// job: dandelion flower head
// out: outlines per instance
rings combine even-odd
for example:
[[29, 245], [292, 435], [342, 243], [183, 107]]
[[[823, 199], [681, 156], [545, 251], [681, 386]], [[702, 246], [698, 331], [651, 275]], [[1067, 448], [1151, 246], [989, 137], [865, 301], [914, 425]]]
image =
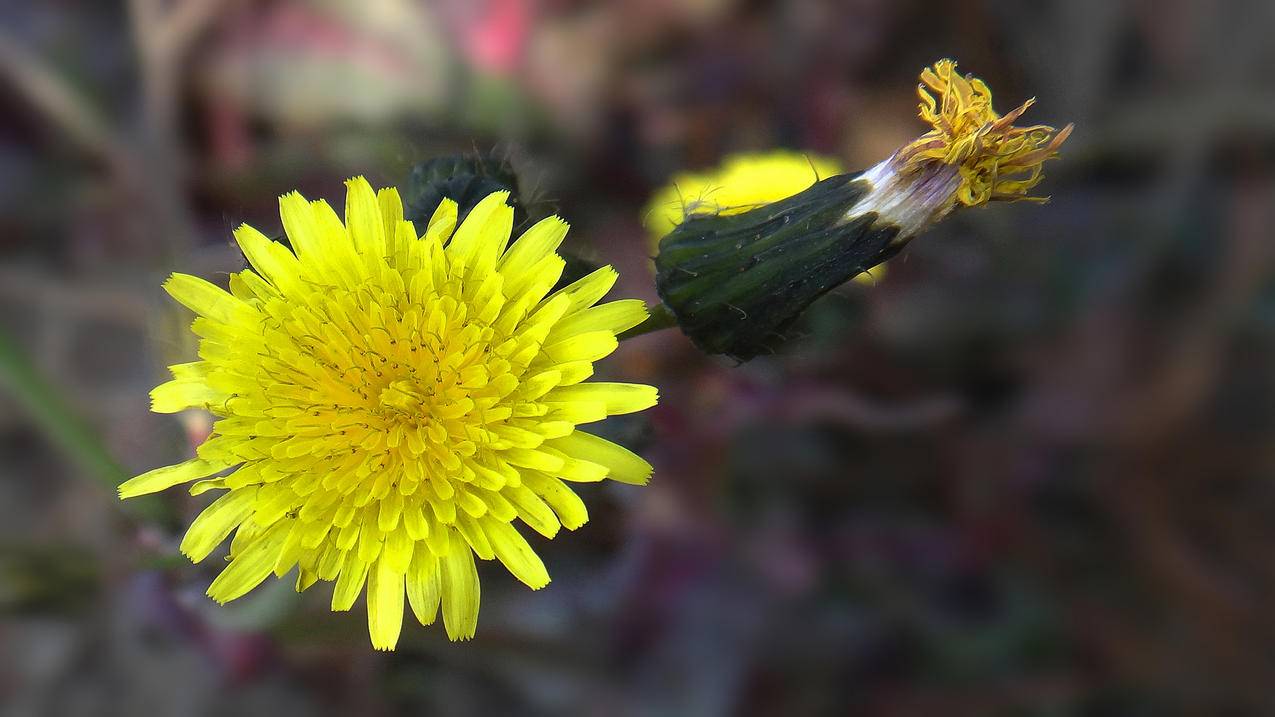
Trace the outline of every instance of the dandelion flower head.
[[480, 595], [475, 559], [496, 559], [533, 590], [549, 583], [548, 573], [514, 520], [548, 538], [587, 521], [586, 507], [568, 483], [608, 480], [643, 485], [652, 471], [648, 463], [628, 450], [577, 427], [656, 404], [654, 387], [590, 381], [594, 363], [617, 348], [616, 336], [647, 316], [643, 301], [625, 300], [597, 304], [617, 280], [608, 266], [554, 292], [565, 262], [556, 252], [569, 227], [557, 217], [543, 219], [510, 244], [513, 212], [504, 193], [490, 194], [456, 227], [457, 205], [444, 200], [419, 237], [395, 189], [374, 190], [362, 177], [348, 181], [344, 220], [324, 201], [308, 201], [295, 192], [280, 198], [281, 218], [293, 251], [244, 224], [234, 236], [252, 267], [231, 275], [228, 292], [198, 277], [174, 273], [164, 289], [194, 313], [200, 360], [171, 367], [173, 378], [151, 392], [155, 412], [207, 409], [216, 420], [193, 460], [147, 472], [120, 485], [124, 499], [196, 480], [189, 492], [222, 491], [188, 528], [180, 550], [200, 562], [233, 533], [226, 565], [207, 590], [221, 604], [244, 595], [268, 577], [297, 571], [296, 590], [333, 580], [332, 610], [347, 611], [365, 591], [371, 642], [378, 650], [395, 648], [407, 604], [421, 624], [433, 623], [440, 611], [449, 638], [466, 639], [475, 633]]

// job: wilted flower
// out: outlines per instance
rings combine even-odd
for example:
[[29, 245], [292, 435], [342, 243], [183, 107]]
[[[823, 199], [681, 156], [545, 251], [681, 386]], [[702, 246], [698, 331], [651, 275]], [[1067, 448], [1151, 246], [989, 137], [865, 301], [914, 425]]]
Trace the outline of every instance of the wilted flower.
[[228, 564], [207, 592], [220, 603], [245, 595], [272, 573], [281, 577], [296, 567], [299, 592], [319, 580], [336, 581], [331, 609], [348, 611], [366, 585], [370, 638], [377, 649], [393, 649], [400, 632], [405, 598], [421, 623], [432, 624], [440, 606], [448, 637], [462, 640], [474, 635], [480, 599], [474, 557], [499, 560], [533, 590], [550, 582], [545, 567], [512, 522], [516, 517], [547, 538], [587, 521], [585, 506], [564, 481], [646, 483], [652, 468], [631, 451], [576, 428], [580, 425], [654, 406], [656, 389], [636, 384], [588, 382], [594, 363], [616, 349], [616, 334], [644, 320], [644, 303], [629, 299], [595, 306], [617, 279], [607, 266], [549, 295], [564, 266], [556, 251], [568, 228], [557, 216], [542, 220], [506, 248], [514, 215], [504, 193], [489, 194], [456, 228], [457, 204], [444, 199], [419, 238], [393, 188], [374, 193], [364, 178], [348, 181], [344, 223], [327, 203], [289, 194], [280, 199], [282, 222], [295, 253], [244, 225], [234, 235], [253, 268], [230, 275], [229, 293], [197, 277], [174, 273], [165, 290], [195, 313], [200, 361], [172, 366], [173, 378], [152, 391], [154, 411], [206, 409], [216, 416], [213, 432], [192, 460], [139, 475], [119, 487], [124, 499], [202, 478], [190, 491], [226, 490], [196, 518], [181, 544], [182, 552], [199, 562], [233, 532]]
[[958, 74], [954, 60], [942, 60], [921, 72], [918, 88], [920, 118], [931, 124], [932, 129], [861, 175], [872, 187], [847, 216], [851, 218], [876, 211], [882, 220], [898, 227], [901, 240], [912, 238], [959, 206], [974, 207], [993, 201], [1047, 201], [1027, 194], [1043, 179], [1043, 162], [1058, 157], [1058, 150], [1073, 130], [1069, 124], [1060, 131], [1045, 125], [1018, 127], [1013, 124], [1036, 102], [1032, 98], [1002, 117], [993, 110], [991, 90], [979, 79]]
[[1042, 180], [1042, 163], [1053, 158], [1071, 131], [1070, 125], [1059, 131], [1047, 126], [1017, 127], [1013, 124], [1033, 102], [1029, 101], [1003, 117], [992, 109], [990, 91], [982, 81], [957, 74], [955, 62], [944, 60], [921, 72], [920, 115], [932, 129], [868, 171], [828, 178], [791, 197], [740, 213], [691, 213], [661, 241], [656, 261], [658, 293], [685, 333], [703, 350], [745, 360], [772, 349], [782, 338], [782, 332], [815, 298], [893, 256], [910, 240], [960, 206], [974, 207], [988, 202], [1034, 199], [1026, 194]]

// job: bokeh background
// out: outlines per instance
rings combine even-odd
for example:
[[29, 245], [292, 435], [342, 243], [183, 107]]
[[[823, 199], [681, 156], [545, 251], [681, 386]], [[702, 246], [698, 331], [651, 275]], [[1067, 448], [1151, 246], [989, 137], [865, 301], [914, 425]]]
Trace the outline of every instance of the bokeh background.
[[[966, 1], [522, 0], [138, 0], [134, 2], [0, 2], [0, 703], [3, 715], [1049, 715], [1275, 715], [1275, 63], [1275, 5], [1266, 0], [973, 0]], [[731, 152], [779, 147], [820, 152], [862, 168], [922, 131], [914, 116], [916, 71], [946, 55], [991, 83], [1002, 111], [1034, 94], [1033, 120], [1078, 127], [1043, 187], [1051, 205], [1000, 205], [959, 214], [910, 246], [873, 285], [849, 284], [813, 306], [782, 353], [741, 366], [699, 355], [675, 329], [626, 342], [604, 371], [661, 387], [660, 407], [607, 429], [657, 465], [649, 487], [585, 486], [592, 522], [539, 548], [555, 581], [534, 594], [488, 563], [478, 638], [460, 645], [409, 620], [396, 654], [372, 653], [361, 608], [331, 616], [325, 584], [299, 597], [283, 579], [224, 609], [202, 597], [218, 561], [193, 567], [175, 552], [181, 528], [205, 502], [175, 490], [138, 505], [120, 505], [111, 487], [123, 477], [188, 456], [207, 418], [150, 415], [146, 391], [194, 349], [159, 282], [174, 268], [214, 278], [242, 266], [229, 232], [242, 221], [277, 229], [275, 197], [294, 188], [340, 202], [348, 175], [401, 184], [412, 163], [453, 151], [496, 150], [517, 168], [528, 195], [572, 221], [571, 250], [622, 269], [618, 294], [654, 299], [641, 211], [652, 191], [676, 171], [709, 167]]]

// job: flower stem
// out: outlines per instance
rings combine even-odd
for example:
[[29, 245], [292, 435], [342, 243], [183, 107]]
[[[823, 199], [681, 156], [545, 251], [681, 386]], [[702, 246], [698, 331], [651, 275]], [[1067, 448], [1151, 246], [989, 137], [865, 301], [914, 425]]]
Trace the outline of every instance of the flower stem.
[[649, 333], [673, 327], [677, 325], [676, 317], [661, 301], [648, 307], [649, 316], [643, 323], [618, 335], [617, 338], [622, 341]]
[[[86, 475], [96, 479], [112, 491], [129, 476], [115, 460], [92, 427], [77, 414], [65, 399], [58, 387], [44, 377], [11, 337], [0, 331], [0, 395], [9, 394], [26, 413], [39, 430]], [[135, 507], [140, 514], [150, 518], [158, 518], [163, 514], [157, 502], [149, 501]]]

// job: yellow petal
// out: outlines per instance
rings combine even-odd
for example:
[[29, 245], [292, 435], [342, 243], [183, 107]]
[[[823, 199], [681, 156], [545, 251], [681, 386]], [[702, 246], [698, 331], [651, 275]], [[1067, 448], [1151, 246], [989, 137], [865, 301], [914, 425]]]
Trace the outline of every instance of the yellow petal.
[[277, 555], [273, 569], [274, 574], [280, 578], [287, 574], [300, 560], [305, 552], [302, 543], [304, 531], [299, 521], [291, 520], [279, 522], [288, 525], [288, 530]]
[[485, 532], [480, 524], [468, 514], [458, 512], [456, 526], [467, 543], [477, 557], [484, 560], [490, 560], [495, 557]]
[[592, 362], [584, 361], [578, 361], [569, 363], [556, 365], [554, 368], [561, 373], [561, 379], [558, 385], [573, 385], [581, 382], [593, 376], [594, 372], [594, 368]]
[[456, 225], [458, 214], [458, 207], [455, 201], [449, 198], [444, 198], [436, 209], [429, 221], [425, 237], [442, 245], [452, 234]]
[[617, 334], [639, 325], [649, 316], [645, 302], [635, 299], [610, 302], [581, 310], [560, 320], [550, 332], [548, 341], [553, 342], [584, 333], [596, 331], [607, 331]]
[[229, 488], [224, 478], [215, 478], [217, 479], [200, 480], [189, 487], [189, 494], [196, 497], [211, 489], [224, 489]]
[[534, 375], [528, 379], [523, 380], [519, 385], [519, 395], [522, 399], [530, 401], [540, 398], [560, 384], [562, 379], [562, 373], [558, 370], [549, 370]]
[[498, 493], [491, 490], [481, 490], [482, 500], [487, 504], [488, 509], [487, 513], [490, 517], [503, 522], [510, 522], [517, 518], [517, 512], [513, 505], [506, 499]]
[[265, 302], [280, 296], [279, 291], [272, 286], [259, 275], [250, 269], [246, 269], [242, 271], [231, 273], [229, 277], [229, 288], [232, 295], [250, 305], [254, 305], [253, 301], [260, 302]]
[[651, 465], [628, 449], [596, 436], [581, 431], [577, 431], [569, 436], [549, 441], [548, 444], [568, 455], [587, 461], [605, 466], [610, 470], [610, 478], [620, 482], [639, 485], [646, 484], [653, 470]]
[[559, 403], [547, 402], [542, 405], [550, 409], [544, 418], [566, 421], [575, 425], [591, 423], [605, 419], [608, 416], [605, 403], [595, 402], [573, 401]]
[[512, 465], [553, 473], [561, 468], [564, 460], [556, 456], [541, 451], [518, 448], [512, 448], [504, 451], [500, 454]]
[[[514, 506], [520, 519], [535, 531], [548, 538], [554, 537], [561, 526], [558, 517], [546, 502], [527, 486], [519, 486], [505, 489], [502, 493]], [[530, 481], [539, 474], [534, 471], [527, 471], [523, 479]]]
[[385, 250], [386, 223], [382, 212], [383, 208], [371, 186], [363, 176], [347, 179], [346, 187], [345, 223], [356, 250], [361, 254], [383, 255]]
[[310, 566], [303, 564], [298, 567], [297, 579], [294, 588], [297, 593], [302, 593], [314, 584], [318, 579], [317, 572]]
[[404, 220], [402, 203], [400, 195], [396, 188], [388, 187], [378, 190], [376, 197], [382, 219], [383, 229], [387, 237], [393, 234], [400, 222]]
[[[360, 270], [366, 265], [360, 262], [350, 231], [331, 205], [322, 200], [316, 200], [309, 203], [319, 239], [319, 253], [311, 257], [311, 261], [316, 264], [323, 264], [330, 279], [340, 278], [349, 286], [357, 286], [363, 283], [363, 276]], [[374, 213], [372, 223], [379, 226], [379, 210], [373, 206]]]
[[528, 472], [524, 477], [526, 488], [531, 491], [552, 509], [561, 525], [569, 530], [576, 530], [588, 521], [587, 509], [583, 501], [560, 479], [537, 472]]
[[[403, 526], [411, 538], [416, 541], [424, 540], [430, 533], [430, 526], [423, 513], [419, 500], [415, 501], [410, 501], [405, 505], [402, 517]], [[417, 495], [421, 495], [418, 490]]]
[[224, 290], [201, 278], [186, 274], [173, 273], [163, 285], [165, 290], [176, 300], [199, 315], [227, 324], [254, 317], [257, 313], [251, 307]]
[[280, 243], [272, 241], [246, 223], [234, 230], [234, 237], [249, 262], [263, 278], [285, 293], [291, 292], [297, 285], [300, 265], [295, 255]]
[[513, 210], [506, 203], [510, 192], [503, 191], [493, 193], [484, 198], [471, 210], [465, 220], [456, 231], [446, 249], [449, 260], [456, 265], [471, 269], [478, 277], [495, 268], [497, 259], [509, 238], [512, 227]]
[[197, 459], [193, 459], [179, 464], [158, 468], [130, 479], [119, 486], [118, 491], [121, 498], [129, 498], [163, 490], [178, 484], [202, 478], [230, 467], [232, 464]]
[[170, 414], [193, 408], [211, 409], [223, 403], [227, 397], [224, 393], [209, 386], [202, 380], [173, 380], [160, 384], [150, 391], [151, 410], [157, 413]]
[[534, 590], [542, 588], [550, 582], [550, 578], [543, 563], [531, 547], [515, 528], [507, 523], [489, 519], [483, 524], [495, 555], [509, 570], [516, 577]]
[[[523, 302], [532, 303], [540, 301], [558, 283], [565, 268], [565, 261], [556, 254], [550, 254], [545, 256], [525, 271], [516, 276], [508, 276], [504, 290], [505, 295], [519, 304]], [[565, 304], [563, 310], [565, 310], [569, 304]]]
[[600, 268], [562, 289], [558, 293], [566, 296], [571, 300], [567, 311], [568, 315], [593, 305], [606, 295], [614, 285], [619, 276], [616, 270], [610, 266], [605, 266]]
[[449, 531], [451, 536], [448, 553], [440, 559], [441, 602], [445, 629], [452, 641], [471, 639], [475, 633], [480, 601], [480, 586], [472, 552], [461, 535], [454, 531]]
[[474, 518], [479, 518], [487, 512], [487, 506], [483, 499], [466, 489], [460, 489], [457, 494], [457, 502], [464, 511], [470, 516]]
[[423, 542], [415, 543], [414, 555], [406, 579], [406, 588], [409, 603], [418, 621], [423, 625], [430, 625], [435, 621], [441, 596], [440, 578], [438, 560]]
[[207, 593], [213, 600], [223, 604], [242, 596], [257, 586], [272, 572], [284, 540], [289, 532], [290, 526], [284, 521], [272, 526], [259, 536], [241, 552], [232, 557], [229, 564], [218, 576], [208, 588]]
[[403, 496], [396, 490], [390, 492], [380, 503], [377, 520], [380, 531], [388, 534], [398, 526], [404, 505]]
[[388, 561], [389, 566], [401, 574], [407, 572], [412, 557], [415, 542], [410, 537], [404, 527], [402, 526], [386, 535], [382, 551], [382, 561]]
[[636, 412], [655, 406], [658, 400], [658, 392], [655, 387], [639, 384], [603, 382], [591, 382], [556, 388], [544, 397], [546, 402], [593, 402], [605, 404], [608, 415], [618, 415]]
[[352, 549], [347, 552], [343, 561], [333, 592], [331, 610], [335, 612], [350, 610], [363, 587], [369, 571], [369, 564], [359, 558], [358, 551]]
[[194, 562], [200, 562], [236, 528], [251, 515], [253, 502], [257, 493], [256, 486], [228, 492], [217, 499], [201, 512], [188, 529], [180, 545], [180, 550]]
[[613, 352], [619, 346], [614, 334], [608, 331], [595, 331], [574, 336], [543, 348], [543, 354], [547, 359], [555, 363], [567, 363], [579, 361], [597, 361]]
[[386, 558], [382, 557], [371, 569], [368, 579], [367, 602], [369, 631], [373, 647], [378, 650], [394, 650], [400, 635], [404, 609], [404, 573], [395, 571]]
[[320, 579], [327, 581], [335, 580], [338, 576], [342, 561], [343, 555], [334, 543], [329, 542], [318, 559], [317, 566], [317, 573]]
[[554, 253], [564, 240], [569, 228], [567, 223], [557, 216], [551, 216], [539, 221], [520, 236], [509, 248], [500, 260], [497, 268], [510, 282], [517, 282], [520, 276], [528, 271], [545, 257]]
[[193, 362], [174, 364], [168, 367], [175, 379], [184, 381], [205, 380], [207, 377], [213, 365], [205, 361], [196, 361]]
[[250, 546], [271, 526], [259, 524], [251, 517], [243, 523], [235, 532], [231, 542], [229, 556], [233, 558], [243, 553]]
[[299, 193], [294, 191], [279, 198], [281, 220], [287, 237], [297, 256], [304, 265], [320, 268], [323, 262], [321, 261], [323, 244], [321, 231], [317, 223], [310, 203]]
[[554, 472], [561, 479], [576, 482], [599, 482], [608, 477], [609, 469], [605, 466], [585, 460], [581, 460], [564, 454], [562, 467]]

